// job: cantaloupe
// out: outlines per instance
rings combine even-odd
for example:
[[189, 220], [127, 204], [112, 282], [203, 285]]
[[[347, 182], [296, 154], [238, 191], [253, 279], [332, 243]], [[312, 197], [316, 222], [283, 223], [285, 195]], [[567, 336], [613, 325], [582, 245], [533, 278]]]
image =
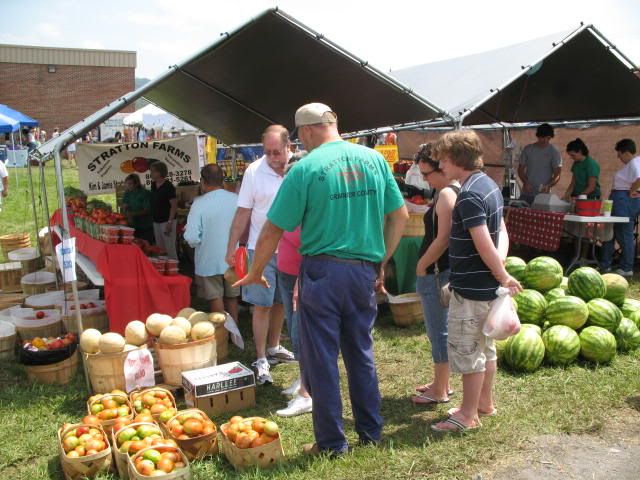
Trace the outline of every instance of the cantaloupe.
[[126, 352], [138, 349], [140, 347], [135, 345], [130, 344], [126, 343], [123, 350]]
[[146, 343], [148, 339], [148, 334], [144, 323], [138, 320], [135, 320], [128, 323], [125, 329], [125, 339], [127, 343], [136, 346], [140, 346]]
[[224, 313], [218, 312], [214, 312], [209, 315], [209, 321], [215, 324], [216, 325], [223, 324], [226, 320], [226, 316]]
[[186, 308], [181, 309], [176, 316], [177, 317], [181, 317], [187, 319], [194, 313], [196, 312], [196, 310], [190, 307], [186, 307]]
[[165, 344], [175, 344], [184, 343], [188, 340], [186, 334], [184, 330], [178, 326], [174, 325], [170, 325], [163, 329], [160, 335], [159, 339], [160, 343]]
[[100, 350], [99, 343], [100, 339], [102, 335], [100, 331], [91, 328], [83, 331], [80, 337], [80, 344], [81, 350], [85, 353], [96, 353]]
[[125, 340], [120, 334], [112, 332], [104, 333], [100, 338], [99, 343], [100, 353], [118, 353], [123, 351], [125, 346]]
[[184, 330], [186, 336], [188, 337], [190, 333], [192, 327], [191, 324], [186, 318], [182, 317], [176, 317], [173, 321], [171, 325], [177, 326]]
[[164, 328], [170, 325], [173, 320], [172, 316], [156, 313], [149, 315], [146, 321], [146, 328], [150, 334], [155, 336], [159, 336]]
[[192, 328], [191, 331], [191, 336], [194, 341], [210, 337], [215, 334], [215, 330], [214, 326], [211, 322], [207, 321], [197, 322]]
[[196, 311], [189, 316], [188, 319], [192, 326], [192, 327], [197, 323], [208, 320], [208, 314], [200, 311]]

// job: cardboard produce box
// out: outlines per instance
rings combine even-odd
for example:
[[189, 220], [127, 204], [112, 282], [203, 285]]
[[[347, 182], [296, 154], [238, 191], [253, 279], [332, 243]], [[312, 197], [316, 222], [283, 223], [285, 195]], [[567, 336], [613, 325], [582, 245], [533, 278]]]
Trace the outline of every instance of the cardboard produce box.
[[212, 367], [182, 372], [182, 382], [185, 394], [185, 401], [187, 406], [200, 409], [210, 416], [214, 416], [228, 412], [234, 412], [255, 406], [255, 377], [253, 371], [238, 362], [233, 362]]

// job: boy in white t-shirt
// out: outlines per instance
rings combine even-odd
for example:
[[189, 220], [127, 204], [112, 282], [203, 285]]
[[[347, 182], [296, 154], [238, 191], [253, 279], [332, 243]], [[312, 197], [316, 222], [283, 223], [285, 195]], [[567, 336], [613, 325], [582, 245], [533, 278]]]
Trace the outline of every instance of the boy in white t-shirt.
[[7, 197], [8, 195], [8, 171], [4, 163], [5, 162], [0, 161], [0, 212], [2, 208], [2, 198]]

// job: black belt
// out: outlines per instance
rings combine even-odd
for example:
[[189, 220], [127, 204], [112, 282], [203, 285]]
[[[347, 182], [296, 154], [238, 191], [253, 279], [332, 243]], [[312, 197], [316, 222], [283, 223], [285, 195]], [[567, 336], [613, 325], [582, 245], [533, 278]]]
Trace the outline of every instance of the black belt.
[[319, 254], [321, 255], [305, 256], [305, 258], [321, 260], [335, 261], [336, 262], [354, 265], [369, 265], [373, 267], [378, 273], [380, 269], [380, 263], [377, 263], [366, 260], [352, 259], [348, 259], [329, 255], [325, 254]]
[[624, 190], [612, 189], [611, 192], [629, 192], [629, 190]]

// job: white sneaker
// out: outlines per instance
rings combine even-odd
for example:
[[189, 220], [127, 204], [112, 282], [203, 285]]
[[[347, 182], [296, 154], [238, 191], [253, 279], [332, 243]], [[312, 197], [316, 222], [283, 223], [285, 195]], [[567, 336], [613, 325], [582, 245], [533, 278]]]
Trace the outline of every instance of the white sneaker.
[[252, 363], [252, 365], [256, 370], [256, 385], [262, 385], [266, 383], [272, 384], [273, 380], [270, 371], [270, 367], [269, 363], [266, 358], [261, 358]]
[[304, 397], [298, 394], [294, 399], [289, 402], [287, 407], [283, 409], [276, 412], [277, 415], [283, 417], [291, 417], [311, 412], [312, 410], [312, 397]]
[[275, 365], [279, 363], [290, 363], [296, 361], [292, 352], [288, 351], [287, 349], [280, 345], [267, 349], [267, 359], [270, 365]]
[[290, 397], [296, 395], [301, 385], [301, 382], [299, 378], [295, 380], [294, 380], [290, 386], [282, 391], [282, 395], [288, 396]]
[[628, 278], [633, 277], [633, 271], [625, 271], [621, 269], [618, 269], [614, 272], [617, 274]]

